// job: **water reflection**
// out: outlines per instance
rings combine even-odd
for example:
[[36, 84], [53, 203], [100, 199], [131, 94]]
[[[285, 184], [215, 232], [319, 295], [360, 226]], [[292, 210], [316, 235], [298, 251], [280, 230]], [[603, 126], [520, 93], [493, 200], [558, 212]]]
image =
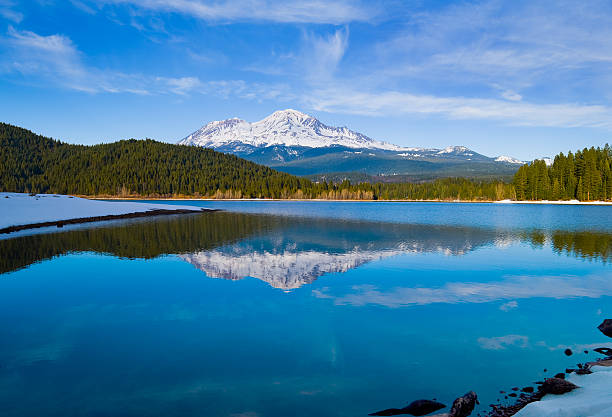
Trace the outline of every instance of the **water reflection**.
[[[449, 255], [461, 255], [482, 247], [492, 245], [503, 247], [518, 242], [526, 242], [537, 248], [549, 243], [555, 252], [592, 260], [607, 262], [612, 255], [612, 234], [583, 231], [512, 231], [470, 227], [399, 224], [353, 220], [292, 218], [280, 216], [227, 213], [220, 212], [147, 220], [126, 221], [89, 228], [11, 238], [0, 240], [0, 273], [10, 272], [40, 261], [69, 253], [82, 252], [103, 253], [125, 258], [141, 258], [148, 259], [168, 254], [177, 254], [180, 258], [206, 273], [207, 277], [234, 280], [252, 277], [265, 281], [275, 288], [290, 290], [311, 283], [324, 274], [345, 272], [366, 263], [406, 253], [440, 252]], [[373, 299], [385, 299], [379, 303], [387, 305], [420, 304], [425, 300], [462, 298], [454, 294], [470, 294], [471, 299], [481, 299], [477, 283], [474, 288], [441, 288], [426, 296], [417, 289], [410, 289], [416, 294], [378, 294], [374, 288], [364, 288], [349, 298], [339, 298], [338, 303], [358, 304]], [[551, 284], [559, 291], [575, 294], [577, 290], [558, 280], [554, 282], [532, 282], [530, 286], [541, 287], [544, 295]], [[515, 282], [519, 277], [497, 284], [498, 292], [520, 297], [512, 288], [525, 288], [524, 282]], [[609, 286], [593, 285], [592, 291], [609, 292]]]

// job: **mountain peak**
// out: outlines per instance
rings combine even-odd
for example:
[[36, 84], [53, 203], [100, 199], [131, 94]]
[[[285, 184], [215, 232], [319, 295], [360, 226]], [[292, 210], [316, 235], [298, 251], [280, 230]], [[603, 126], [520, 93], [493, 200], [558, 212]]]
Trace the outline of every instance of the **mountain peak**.
[[322, 148], [334, 146], [341, 146], [358, 149], [368, 149], [401, 150], [401, 147], [384, 142], [377, 141], [345, 127], [336, 127], [328, 126], [311, 116], [293, 109], [278, 110], [260, 121], [250, 123], [237, 118], [209, 123], [179, 142], [179, 144], [200, 146], [214, 148], [221, 148], [231, 144], [245, 145], [260, 148], [277, 145], [312, 148]]
[[266, 118], [284, 118], [293, 117], [305, 119], [306, 118], [313, 118], [313, 117], [297, 110], [291, 109], [287, 109], [283, 110], [279, 110], [274, 112]]

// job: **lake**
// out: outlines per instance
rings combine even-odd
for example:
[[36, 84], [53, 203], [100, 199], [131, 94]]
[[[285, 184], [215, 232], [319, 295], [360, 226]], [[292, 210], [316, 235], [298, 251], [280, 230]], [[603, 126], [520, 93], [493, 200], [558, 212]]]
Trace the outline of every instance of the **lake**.
[[455, 398], [472, 389], [479, 394], [482, 410], [497, 400], [506, 401], [498, 391], [527, 386], [581, 362], [594, 359], [593, 347], [612, 346], [595, 326], [612, 315], [612, 207], [584, 206], [430, 203], [166, 201], [225, 210], [220, 212], [118, 221], [25, 232], [0, 238], [0, 402], [3, 416], [225, 416], [230, 417], [361, 416], [382, 409], [403, 406], [414, 399], [436, 399], [449, 406]]

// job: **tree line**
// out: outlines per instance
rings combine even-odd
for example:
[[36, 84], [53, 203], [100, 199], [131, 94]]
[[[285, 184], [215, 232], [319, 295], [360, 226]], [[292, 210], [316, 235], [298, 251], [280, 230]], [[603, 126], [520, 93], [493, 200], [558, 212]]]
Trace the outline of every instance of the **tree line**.
[[606, 144], [604, 148], [585, 148], [574, 153], [570, 152], [566, 155], [561, 153], [555, 157], [552, 165], [548, 166], [544, 160], [536, 160], [520, 167], [514, 177], [513, 182], [517, 200], [570, 200], [574, 199], [582, 201], [604, 200], [612, 200], [612, 149]]

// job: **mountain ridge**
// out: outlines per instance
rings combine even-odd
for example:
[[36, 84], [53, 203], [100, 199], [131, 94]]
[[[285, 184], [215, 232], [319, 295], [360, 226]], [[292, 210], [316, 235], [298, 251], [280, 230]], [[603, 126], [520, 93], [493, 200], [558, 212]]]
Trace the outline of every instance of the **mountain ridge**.
[[[411, 147], [401, 146], [373, 139], [363, 134], [345, 127], [335, 127], [324, 124], [314, 117], [293, 109], [277, 110], [260, 121], [251, 123], [237, 117], [209, 122], [199, 129], [179, 141], [178, 144], [208, 147], [215, 149], [242, 144], [257, 147], [266, 147], [278, 145], [290, 147], [299, 147], [318, 148], [336, 146], [358, 149], [371, 149], [393, 151], [403, 151], [412, 156], [419, 152], [426, 152], [439, 155], [452, 154], [464, 154], [469, 155], [476, 152], [464, 146], [450, 146], [441, 149], [437, 148]], [[524, 162], [512, 157], [501, 155], [494, 160], [515, 164], [523, 164]]]
[[179, 144], [211, 148], [220, 152], [228, 153], [288, 173], [303, 176], [345, 172], [375, 176], [413, 176], [425, 178], [439, 178], [451, 176], [461, 176], [471, 178], [509, 178], [523, 162], [508, 156], [488, 157], [463, 146], [450, 146], [441, 149], [435, 148], [405, 147], [374, 139], [345, 127], [328, 126], [311, 116], [293, 109], [288, 109], [275, 112], [260, 121], [250, 123], [238, 118], [210, 122], [178, 142]]

